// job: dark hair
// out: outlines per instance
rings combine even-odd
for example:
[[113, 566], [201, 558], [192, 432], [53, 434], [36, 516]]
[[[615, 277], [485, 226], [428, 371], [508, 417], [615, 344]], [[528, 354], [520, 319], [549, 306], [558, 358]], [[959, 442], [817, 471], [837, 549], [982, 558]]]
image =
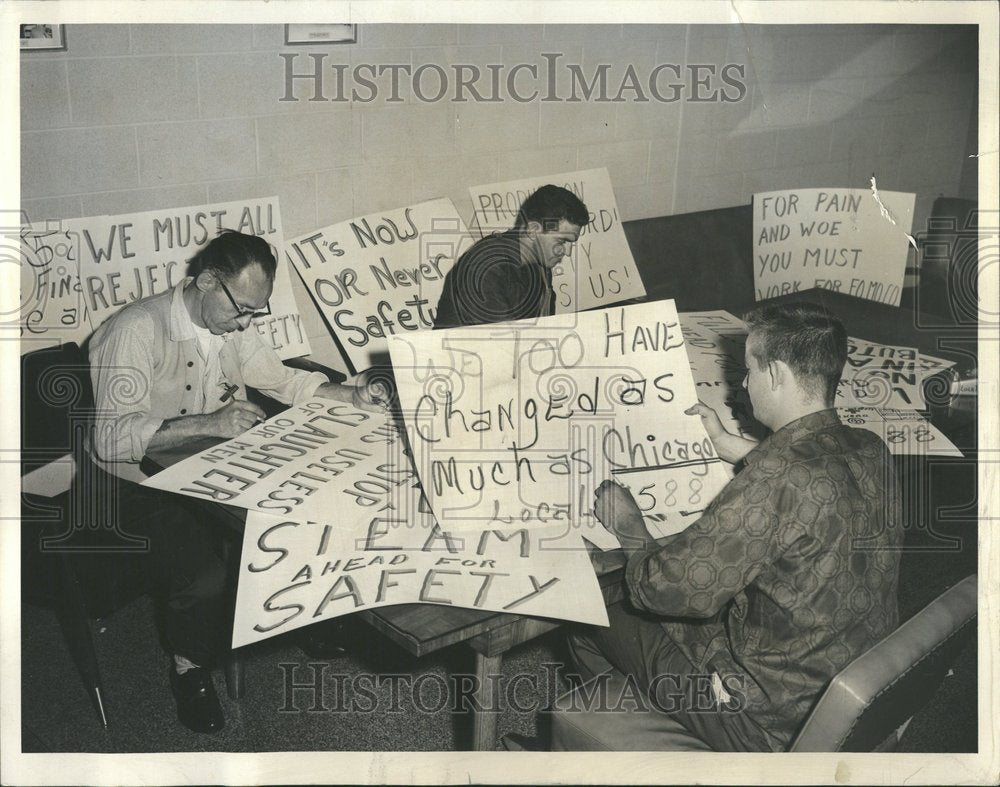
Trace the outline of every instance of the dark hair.
[[570, 223], [583, 227], [589, 223], [589, 213], [585, 204], [570, 190], [550, 184], [541, 187], [528, 197], [522, 204], [515, 224], [515, 228], [524, 228], [530, 220], [541, 224], [544, 231], [552, 231], [557, 227], [560, 221], [564, 219]]
[[268, 243], [259, 236], [243, 234], [232, 230], [222, 229], [218, 235], [196, 253], [189, 261], [189, 273], [193, 276], [210, 269], [228, 279], [238, 276], [243, 269], [252, 264], [259, 264], [273, 281], [276, 269], [276, 260]]
[[752, 352], [760, 369], [772, 361], [782, 361], [790, 367], [800, 385], [814, 397], [822, 396], [827, 406], [832, 406], [847, 357], [847, 335], [844, 326], [834, 314], [825, 308], [813, 303], [787, 303], [756, 306], [743, 317], [756, 342]]

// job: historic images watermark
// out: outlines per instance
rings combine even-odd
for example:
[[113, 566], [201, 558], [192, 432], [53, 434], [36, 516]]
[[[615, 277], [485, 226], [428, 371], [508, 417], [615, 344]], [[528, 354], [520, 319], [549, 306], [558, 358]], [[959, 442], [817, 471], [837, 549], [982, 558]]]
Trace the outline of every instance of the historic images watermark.
[[382, 96], [387, 103], [403, 103], [401, 88], [405, 86], [416, 100], [425, 103], [448, 101], [457, 103], [548, 102], [649, 102], [736, 103], [748, 96], [744, 64], [693, 64], [660, 63], [645, 72], [628, 63], [621, 75], [612, 74], [612, 63], [601, 63], [589, 69], [578, 63], [561, 63], [563, 53], [540, 53], [544, 63], [488, 64], [484, 68], [470, 63], [412, 65], [408, 63], [359, 63], [352, 66], [342, 63], [326, 63], [327, 53], [280, 53], [284, 71], [284, 92], [279, 100], [285, 102], [304, 100], [295, 88], [301, 85], [303, 94], [312, 89], [307, 101], [342, 103], [348, 102], [369, 103]]
[[[278, 713], [403, 713], [414, 709], [423, 714], [476, 712], [501, 713], [507, 710], [523, 714], [541, 711], [539, 703], [562, 692], [569, 683], [580, 684], [580, 676], [567, 674], [560, 663], [543, 662], [539, 672], [488, 675], [484, 678], [474, 674], [426, 672], [418, 675], [408, 673], [328, 672], [329, 662], [280, 662], [283, 682], [282, 704]], [[684, 674], [665, 673], [654, 676], [647, 687], [630, 674], [620, 684], [611, 682], [611, 673], [604, 673], [583, 685], [557, 706], [565, 710], [604, 713], [658, 712], [663, 713], [739, 713], [746, 707], [745, 676], [694, 673]]]

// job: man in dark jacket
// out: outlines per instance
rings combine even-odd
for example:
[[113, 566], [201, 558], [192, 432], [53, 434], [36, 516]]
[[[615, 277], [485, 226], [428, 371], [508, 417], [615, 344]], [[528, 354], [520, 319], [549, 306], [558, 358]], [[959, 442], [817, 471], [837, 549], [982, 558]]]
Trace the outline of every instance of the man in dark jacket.
[[512, 230], [484, 237], [464, 254], [447, 274], [435, 318], [435, 329], [541, 317], [553, 314], [555, 298], [552, 286], [552, 270], [570, 251], [590, 217], [586, 205], [569, 190], [549, 184], [541, 187], [524, 201]]

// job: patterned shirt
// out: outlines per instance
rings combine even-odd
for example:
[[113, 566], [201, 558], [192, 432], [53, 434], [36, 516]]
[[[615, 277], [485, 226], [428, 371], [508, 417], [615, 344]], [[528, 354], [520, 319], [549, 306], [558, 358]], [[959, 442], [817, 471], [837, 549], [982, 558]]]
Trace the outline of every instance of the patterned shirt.
[[668, 617], [661, 626], [701, 674], [718, 673], [729, 692], [737, 685], [745, 698], [743, 709], [767, 736], [773, 749], [785, 750], [832, 676], [898, 626], [897, 585], [902, 530], [898, 521], [899, 501], [891, 458], [883, 442], [875, 434], [841, 425], [834, 410], [823, 410], [793, 421], [760, 443], [745, 457], [743, 470], [723, 489], [699, 520], [685, 530], [631, 556], [625, 573], [634, 606]]

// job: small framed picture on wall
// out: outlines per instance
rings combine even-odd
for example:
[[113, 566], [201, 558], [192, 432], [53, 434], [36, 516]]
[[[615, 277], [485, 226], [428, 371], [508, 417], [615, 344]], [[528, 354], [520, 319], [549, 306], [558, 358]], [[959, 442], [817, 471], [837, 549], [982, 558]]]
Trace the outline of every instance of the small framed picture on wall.
[[66, 50], [64, 25], [58, 24], [20, 24], [20, 50]]
[[353, 24], [285, 24], [285, 45], [321, 44], [353, 43], [357, 41], [357, 26]]

